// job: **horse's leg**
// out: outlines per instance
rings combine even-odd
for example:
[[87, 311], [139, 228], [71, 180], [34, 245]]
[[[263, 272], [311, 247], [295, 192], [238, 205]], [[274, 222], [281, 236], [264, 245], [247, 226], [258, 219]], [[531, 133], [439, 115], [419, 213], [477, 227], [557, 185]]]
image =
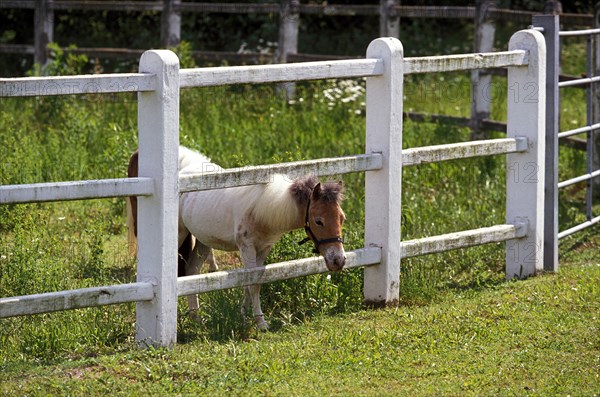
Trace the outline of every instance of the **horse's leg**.
[[[258, 329], [261, 331], [268, 331], [268, 323], [265, 321], [260, 302], [260, 293], [261, 285], [251, 285], [244, 288], [244, 299], [242, 307], [242, 313], [245, 314], [245, 309], [251, 302], [253, 317]], [[241, 249], [242, 260], [246, 268], [251, 268], [263, 265], [269, 250], [268, 248], [257, 253], [254, 246], [244, 246], [245, 253]], [[255, 260], [248, 260], [252, 258]]]
[[189, 275], [187, 272], [186, 268], [191, 258], [193, 251], [195, 242], [195, 238], [188, 232], [187, 236], [180, 245], [178, 249], [178, 264], [177, 273], [178, 277]]
[[[252, 268], [256, 266], [256, 251], [253, 245], [245, 245], [238, 244], [240, 250], [240, 254], [242, 263], [245, 268]], [[251, 304], [254, 309], [254, 301], [252, 298], [254, 295], [254, 286], [248, 286], [244, 288], [244, 296], [241, 311], [242, 309], [242, 315], [245, 316]]]
[[[212, 251], [210, 247], [205, 246], [193, 238], [195, 242], [194, 246], [188, 261], [186, 262], [185, 269], [185, 276], [195, 275], [199, 273], [199, 270], [202, 264]], [[199, 309], [199, 302], [197, 293], [192, 295], [188, 295], [187, 299], [191, 317], [197, 321], [198, 319], [197, 313]]]
[[214, 257], [214, 255], [213, 250], [209, 248], [209, 251], [205, 261], [208, 263], [208, 271], [210, 272], [214, 272], [218, 271], [218, 266]]

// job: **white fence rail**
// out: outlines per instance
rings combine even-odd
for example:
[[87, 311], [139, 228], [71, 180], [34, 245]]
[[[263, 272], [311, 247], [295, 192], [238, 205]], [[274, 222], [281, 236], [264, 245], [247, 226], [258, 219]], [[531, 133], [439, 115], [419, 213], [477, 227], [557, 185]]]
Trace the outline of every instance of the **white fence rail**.
[[[268, 182], [273, 173], [285, 173], [293, 177], [309, 173], [322, 176], [352, 172], [366, 172], [365, 209], [365, 247], [348, 253], [347, 267], [365, 267], [364, 299], [372, 305], [397, 304], [401, 258], [494, 242], [508, 241], [506, 252], [506, 278], [529, 276], [541, 270], [544, 172], [544, 149], [545, 47], [540, 33], [529, 29], [514, 34], [507, 52], [403, 59], [403, 48], [398, 40], [390, 38], [376, 39], [367, 49], [367, 59], [282, 65], [191, 69], [179, 70], [177, 57], [169, 51], [148, 51], [141, 57], [139, 74], [48, 78], [0, 79], [0, 96], [25, 96], [138, 91], [139, 178], [0, 186], [0, 204], [135, 195], [139, 196], [138, 274], [136, 283], [19, 297], [0, 298], [0, 317], [4, 317], [91, 306], [137, 301], [137, 340], [143, 344], [170, 346], [176, 342], [176, 296], [187, 295], [326, 272], [322, 258], [310, 258], [269, 265], [259, 269], [226, 271], [180, 278], [176, 277], [178, 193], [188, 191], [228, 187]], [[245, 83], [280, 82], [342, 77], [367, 77], [366, 152], [359, 155], [234, 169], [177, 178], [180, 88]], [[403, 75], [411, 73], [427, 73], [493, 67], [509, 67], [508, 85], [530, 95], [534, 86], [534, 95], [508, 98], [508, 137], [503, 139], [443, 145], [402, 150]], [[507, 199], [506, 224], [401, 242], [401, 167], [471, 157], [501, 154], [507, 157]]]
[[0, 186], [0, 204], [74, 200], [139, 195], [151, 195], [154, 190], [154, 181], [150, 178], [119, 178], [113, 179], [79, 181], [46, 183], [38, 183], [21, 185]]
[[155, 84], [156, 80], [154, 75], [135, 73], [130, 74], [120, 74], [69, 76], [35, 77], [0, 79], [0, 97], [52, 96], [57, 95], [88, 94], [98, 94], [128, 92], [137, 92], [154, 91], [156, 88]]

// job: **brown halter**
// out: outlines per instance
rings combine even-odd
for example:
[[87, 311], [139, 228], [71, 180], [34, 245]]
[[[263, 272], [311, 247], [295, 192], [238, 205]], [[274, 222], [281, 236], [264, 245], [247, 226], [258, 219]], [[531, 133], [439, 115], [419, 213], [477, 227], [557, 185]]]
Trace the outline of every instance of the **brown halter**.
[[312, 240], [315, 246], [313, 252], [319, 254], [318, 248], [321, 244], [338, 242], [336, 243], [343, 243], [343, 239], [341, 236], [337, 236], [329, 238], [323, 239], [318, 239], [313, 232], [310, 227], [309, 218], [309, 210], [311, 201], [309, 197], [306, 209], [305, 219], [305, 223], [304, 228], [308, 236], [297, 243], [300, 245], [302, 245], [311, 240]]

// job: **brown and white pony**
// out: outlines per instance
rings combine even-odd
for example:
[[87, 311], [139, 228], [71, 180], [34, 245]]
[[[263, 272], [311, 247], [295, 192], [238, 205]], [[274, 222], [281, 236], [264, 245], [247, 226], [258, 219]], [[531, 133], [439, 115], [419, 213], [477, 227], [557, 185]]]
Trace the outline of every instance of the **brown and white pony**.
[[[217, 270], [216, 262], [211, 258], [212, 248], [228, 251], [239, 251], [244, 268], [251, 268], [263, 265], [266, 258], [271, 249], [284, 233], [304, 227], [308, 236], [303, 242], [313, 240], [315, 251], [323, 256], [327, 267], [330, 271], [339, 271], [344, 267], [346, 258], [342, 238], [342, 226], [346, 216], [340, 206], [343, 195], [343, 182], [319, 183], [315, 177], [309, 176], [292, 181], [283, 175], [277, 173], [269, 183], [256, 185], [184, 193], [179, 196], [179, 276], [197, 274], [202, 263], [209, 258], [209, 271]], [[201, 154], [184, 147], [179, 147], [179, 176], [223, 169]], [[251, 302], [253, 315], [258, 328], [264, 330], [268, 329], [260, 304], [260, 285], [245, 287], [243, 309]], [[130, 247], [135, 247], [137, 207], [137, 199], [130, 196], [128, 206], [128, 224], [130, 228]], [[131, 178], [137, 175], [138, 156], [136, 151], [130, 159], [128, 174]], [[198, 308], [197, 296], [188, 299], [191, 312]]]

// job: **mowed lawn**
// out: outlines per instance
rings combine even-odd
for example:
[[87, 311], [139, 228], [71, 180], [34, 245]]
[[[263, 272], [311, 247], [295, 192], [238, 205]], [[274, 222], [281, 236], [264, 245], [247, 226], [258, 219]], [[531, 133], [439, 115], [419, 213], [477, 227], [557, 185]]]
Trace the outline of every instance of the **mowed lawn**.
[[404, 306], [382, 310], [366, 310], [342, 315], [317, 317], [300, 325], [285, 326], [275, 332], [253, 334], [247, 339], [233, 338], [229, 341], [197, 340], [177, 345], [173, 350], [141, 350], [125, 345], [122, 350], [88, 357], [81, 355], [46, 363], [0, 362], [0, 395], [88, 395], [307, 395], [505, 396], [595, 396], [600, 392], [600, 238], [593, 235], [588, 242], [567, 248], [558, 274], [547, 274], [525, 280], [502, 283], [493, 288], [445, 291], [432, 303], [422, 306]]

